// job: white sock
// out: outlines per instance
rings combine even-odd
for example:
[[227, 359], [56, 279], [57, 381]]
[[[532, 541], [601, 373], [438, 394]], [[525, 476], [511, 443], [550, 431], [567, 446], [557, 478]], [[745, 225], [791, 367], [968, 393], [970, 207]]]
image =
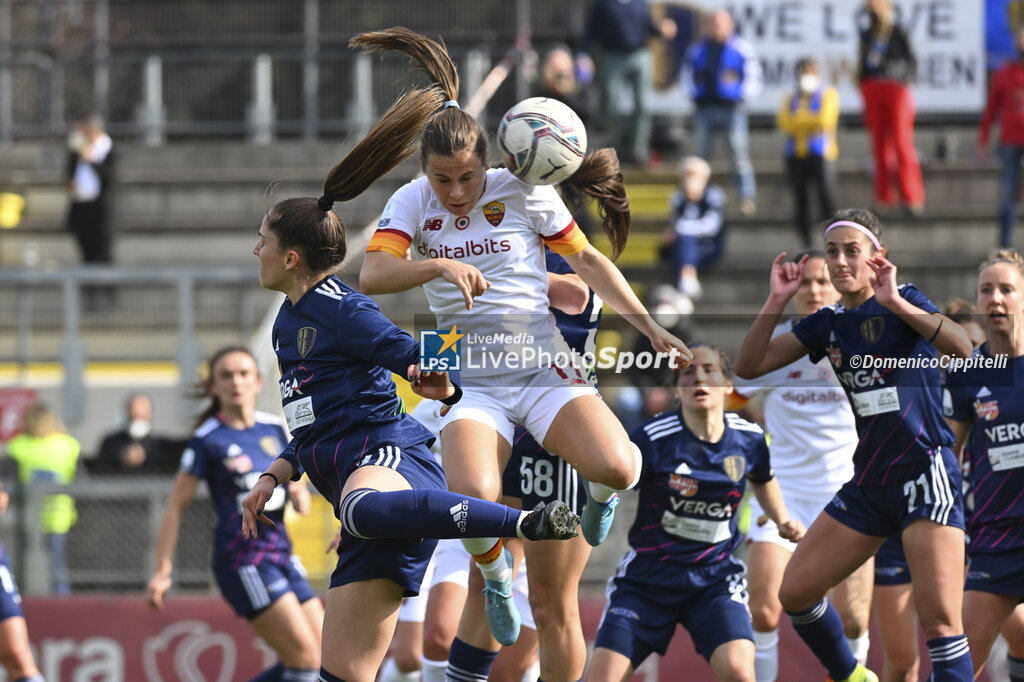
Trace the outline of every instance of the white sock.
[[379, 682], [418, 682], [420, 679], [420, 671], [416, 671], [404, 672], [398, 669], [393, 657], [388, 657], [385, 661], [380, 671]]
[[511, 571], [505, 559], [503, 547], [496, 560], [486, 564], [480, 563], [474, 557], [490, 552], [501, 540], [497, 538], [468, 538], [461, 540], [465, 548], [474, 558], [474, 562], [480, 570], [485, 579], [493, 581], [503, 581], [510, 577]]
[[[591, 497], [596, 501], [602, 503], [607, 503], [616, 493], [620, 491], [600, 483], [591, 481], [588, 484]], [[641, 452], [637, 445], [631, 442], [630, 444], [634, 455], [634, 460], [635, 467], [633, 479], [625, 490], [633, 489], [638, 483], [641, 475], [643, 460]]]
[[757, 682], [775, 682], [778, 676], [779, 660], [778, 648], [779, 636], [779, 631], [776, 629], [769, 632], [762, 632], [754, 631], [755, 655], [755, 678]]
[[448, 660], [440, 661], [436, 661], [425, 658], [422, 658], [422, 682], [445, 682]]
[[859, 637], [854, 639], [847, 637], [847, 641], [854, 656], [858, 663], [865, 664], [867, 659], [870, 644], [869, 633], [867, 630]]

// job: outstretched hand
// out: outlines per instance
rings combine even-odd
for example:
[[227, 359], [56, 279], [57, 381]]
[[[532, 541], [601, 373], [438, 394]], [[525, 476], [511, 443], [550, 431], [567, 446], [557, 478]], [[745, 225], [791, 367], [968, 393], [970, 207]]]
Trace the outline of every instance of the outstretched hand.
[[679, 338], [656, 323], [652, 323], [652, 327], [647, 336], [655, 352], [669, 354], [674, 359], [673, 369], [683, 369], [690, 366], [693, 360], [693, 353]]
[[806, 254], [798, 262], [786, 261], [786, 253], [782, 252], [773, 261], [770, 278], [771, 294], [789, 299], [798, 291], [803, 279], [804, 268], [808, 258]]
[[421, 372], [416, 364], [409, 366], [407, 375], [412, 389], [415, 394], [423, 398], [437, 400], [442, 400], [450, 397], [455, 393], [455, 389], [450, 380], [447, 372]]

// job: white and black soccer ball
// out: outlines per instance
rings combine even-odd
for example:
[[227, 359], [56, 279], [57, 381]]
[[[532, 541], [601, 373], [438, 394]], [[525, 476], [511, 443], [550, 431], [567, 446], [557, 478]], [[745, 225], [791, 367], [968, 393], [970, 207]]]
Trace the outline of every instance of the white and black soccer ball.
[[555, 99], [536, 97], [523, 100], [508, 110], [502, 118], [498, 128], [497, 139], [506, 167], [516, 176], [527, 183], [538, 185], [552, 185], [567, 180], [580, 166], [587, 149], [587, 134], [581, 119], [569, 106]]

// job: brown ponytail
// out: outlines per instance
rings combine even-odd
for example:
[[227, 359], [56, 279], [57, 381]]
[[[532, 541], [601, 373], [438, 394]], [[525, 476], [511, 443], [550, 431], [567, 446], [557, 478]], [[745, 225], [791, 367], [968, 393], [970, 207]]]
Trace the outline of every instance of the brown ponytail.
[[[350, 46], [359, 47], [367, 51], [399, 51], [410, 57], [444, 94], [446, 102], [457, 102], [460, 85], [459, 77], [455, 66], [443, 45], [403, 27], [395, 27], [385, 30], [360, 34], [350, 40]], [[420, 160], [424, 169], [429, 155], [452, 156], [466, 149], [472, 149], [482, 164], [486, 165], [488, 157], [487, 137], [479, 123], [469, 114], [462, 110], [456, 105], [443, 107], [431, 117], [422, 130]]]
[[277, 237], [282, 248], [299, 250], [310, 273], [317, 275], [333, 270], [344, 260], [347, 251], [344, 226], [338, 216], [331, 209], [334, 201], [348, 201], [358, 196], [377, 180], [413, 154], [417, 138], [425, 122], [444, 100], [442, 92], [436, 86], [411, 91], [397, 100], [381, 118], [362, 141], [328, 173], [323, 186], [323, 195], [320, 199], [294, 198], [280, 201], [268, 210], [268, 227]]
[[564, 182], [591, 196], [597, 201], [600, 214], [603, 220], [603, 228], [612, 245], [612, 260], [618, 259], [625, 247], [631, 225], [631, 217], [628, 197], [626, 193], [617, 155], [613, 148], [603, 148], [586, 155], [579, 169]]

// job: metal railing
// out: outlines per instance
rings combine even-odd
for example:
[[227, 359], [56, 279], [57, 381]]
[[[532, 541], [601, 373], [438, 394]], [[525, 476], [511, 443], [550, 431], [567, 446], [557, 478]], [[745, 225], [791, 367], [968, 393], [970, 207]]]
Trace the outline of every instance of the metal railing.
[[[137, 0], [0, 0], [0, 141], [66, 134], [70, 121], [91, 112], [102, 114], [115, 136], [134, 136], [157, 145], [169, 136], [243, 136], [260, 143], [278, 136], [300, 136], [310, 139], [325, 133], [359, 133], [393, 99], [395, 82], [409, 69], [406, 60], [390, 56], [382, 61], [346, 48], [348, 39], [359, 32], [400, 24], [433, 36], [443, 36], [463, 75], [463, 92], [472, 92], [491, 64], [515, 44], [528, 52], [532, 41], [540, 47], [581, 34], [585, 0], [507, 2], [394, 0], [222, 0], [216, 3]], [[514, 78], [514, 86], [495, 103], [506, 107], [528, 95], [531, 60]]]
[[0, 361], [27, 367], [30, 362], [59, 361], [63, 370], [64, 420], [74, 423], [83, 417], [87, 395], [83, 378], [87, 361], [176, 361], [184, 390], [193, 379], [200, 360], [203, 335], [225, 336], [231, 342], [249, 341], [273, 295], [257, 286], [254, 266], [237, 266], [69, 267], [56, 271], [34, 268], [0, 268], [0, 317], [14, 322], [0, 338]]

